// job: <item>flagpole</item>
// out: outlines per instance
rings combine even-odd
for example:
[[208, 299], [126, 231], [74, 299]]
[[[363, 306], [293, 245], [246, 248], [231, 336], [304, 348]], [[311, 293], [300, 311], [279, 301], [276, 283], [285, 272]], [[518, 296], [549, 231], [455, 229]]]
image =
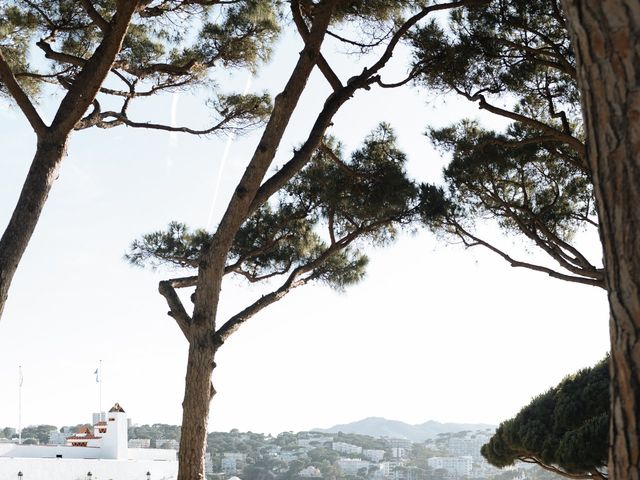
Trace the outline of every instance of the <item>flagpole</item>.
[[21, 394], [23, 381], [22, 368], [20, 364], [19, 369], [19, 405], [18, 414], [19, 418], [18, 419], [18, 436], [19, 444], [21, 444], [21, 436], [22, 432], [21, 425]]
[[102, 369], [102, 360], [100, 360], [99, 363], [99, 413], [100, 419], [102, 422]]

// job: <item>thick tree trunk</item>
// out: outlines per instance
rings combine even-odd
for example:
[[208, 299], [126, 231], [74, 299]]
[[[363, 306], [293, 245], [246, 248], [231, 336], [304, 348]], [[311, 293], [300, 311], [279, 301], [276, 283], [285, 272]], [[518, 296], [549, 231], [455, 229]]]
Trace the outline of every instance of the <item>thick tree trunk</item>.
[[562, 0], [577, 58], [578, 81], [580, 86], [587, 137], [587, 157], [592, 172], [598, 210], [610, 309], [611, 353], [611, 411], [609, 473], [613, 480], [640, 480], [640, 47], [640, 0]]
[[215, 351], [208, 340], [199, 341], [195, 339], [190, 342], [183, 405], [183, 414], [179, 455], [179, 467], [178, 480], [204, 480], [204, 458], [207, 442], [207, 432], [210, 403], [215, 393], [211, 380], [214, 364]]
[[7, 227], [0, 241], [0, 318], [6, 303], [11, 282], [21, 258], [24, 253], [33, 233], [51, 188], [58, 175], [59, 168], [62, 160], [66, 153], [66, 145], [67, 137], [56, 140], [46, 139], [38, 142], [37, 149], [17, 203]]

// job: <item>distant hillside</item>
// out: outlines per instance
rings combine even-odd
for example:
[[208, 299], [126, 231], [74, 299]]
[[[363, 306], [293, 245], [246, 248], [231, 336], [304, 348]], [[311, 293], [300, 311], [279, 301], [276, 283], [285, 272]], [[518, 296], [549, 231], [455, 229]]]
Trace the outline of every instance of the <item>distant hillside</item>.
[[411, 425], [400, 421], [390, 420], [379, 417], [370, 417], [362, 420], [347, 424], [337, 425], [326, 429], [316, 428], [314, 431], [329, 433], [333, 432], [354, 433], [378, 437], [386, 436], [387, 437], [407, 439], [416, 442], [421, 442], [431, 438], [435, 438], [439, 433], [453, 433], [467, 430], [472, 431], [490, 429], [493, 431], [496, 427], [495, 425], [479, 424], [445, 423], [430, 421], [416, 425]]

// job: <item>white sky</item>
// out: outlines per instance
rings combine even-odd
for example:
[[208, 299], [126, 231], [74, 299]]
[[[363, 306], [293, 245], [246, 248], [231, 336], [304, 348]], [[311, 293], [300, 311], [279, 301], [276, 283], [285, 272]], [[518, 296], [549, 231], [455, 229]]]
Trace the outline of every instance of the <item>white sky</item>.
[[[513, 415], [532, 398], [569, 373], [598, 361], [608, 349], [608, 316], [605, 293], [592, 287], [569, 284], [538, 273], [512, 268], [489, 253], [447, 244], [424, 231], [404, 234], [393, 246], [373, 251], [366, 280], [342, 294], [315, 285], [302, 288], [248, 322], [220, 351], [213, 380], [218, 393], [212, 404], [210, 430], [297, 431], [379, 416], [418, 424], [427, 420], [496, 423]], [[206, 225], [225, 141], [122, 128], [77, 132], [72, 136], [68, 155], [13, 284], [0, 328], [0, 426], [18, 426], [18, 365], [24, 369], [22, 424], [51, 423], [58, 426], [89, 421], [98, 404], [98, 391], [93, 372], [101, 359], [104, 367], [103, 406], [119, 401], [136, 423], [180, 423], [187, 345], [157, 290], [157, 281], [176, 274], [130, 268], [121, 258], [131, 240], [177, 219], [196, 227]], [[336, 117], [331, 133], [344, 141], [350, 151], [382, 120], [391, 123], [410, 158], [409, 170], [420, 180], [437, 180], [446, 161], [431, 149], [422, 133], [428, 125], [444, 125], [478, 113], [476, 107], [446, 96], [438, 98], [407, 88], [394, 91], [359, 93]], [[34, 137], [18, 110], [2, 102], [0, 109], [0, 143], [5, 154], [0, 160], [0, 225], [5, 228], [34, 151]], [[205, 94], [182, 93], [179, 97], [168, 95], [132, 111], [135, 119], [206, 125]], [[321, 77], [315, 74], [278, 153], [281, 163], [300, 142], [329, 90]], [[234, 141], [224, 167], [214, 212], [217, 219], [258, 138], [257, 134]], [[271, 62], [252, 83], [251, 91], [280, 91], [300, 46], [287, 37]], [[224, 283], [221, 319], [231, 315], [259, 293], [239, 279]], [[338, 56], [329, 44], [326, 49], [344, 80], [363, 70], [357, 57]], [[227, 88], [242, 92], [248, 76], [244, 71], [220, 80]], [[597, 236], [581, 235], [581, 243], [599, 259]], [[50, 113], [55, 98], [44, 96], [38, 108]], [[527, 247], [514, 238], [501, 240], [522, 252]]]

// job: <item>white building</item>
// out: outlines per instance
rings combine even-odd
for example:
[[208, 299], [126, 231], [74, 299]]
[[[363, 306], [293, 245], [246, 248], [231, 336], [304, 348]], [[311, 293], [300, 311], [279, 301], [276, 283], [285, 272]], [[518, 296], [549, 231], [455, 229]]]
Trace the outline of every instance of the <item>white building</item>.
[[340, 468], [344, 475], [356, 475], [359, 470], [363, 468], [369, 470], [370, 462], [361, 459], [341, 458], [336, 462]]
[[332, 450], [342, 453], [349, 454], [362, 454], [362, 447], [357, 446], [350, 444], [342, 442], [332, 442]]
[[95, 418], [105, 418], [94, 423], [93, 430], [86, 427], [67, 438], [65, 445], [28, 445], [6, 444], [0, 445], [0, 479], [16, 478], [17, 472], [22, 472], [25, 479], [32, 480], [66, 480], [86, 477], [87, 472], [91, 472], [94, 479], [129, 480], [136, 478], [145, 478], [148, 471], [153, 479], [160, 478], [171, 480], [176, 479], [178, 466], [175, 450], [168, 450], [128, 448], [127, 416], [121, 406], [117, 402], [110, 411]]
[[471, 456], [475, 459], [481, 459], [480, 448], [489, 441], [490, 437], [483, 434], [477, 434], [471, 437], [452, 437], [448, 439], [447, 446], [447, 451], [454, 456]]
[[391, 449], [392, 457], [398, 459], [402, 459], [407, 457], [408, 455], [408, 449], [404, 447], [392, 447]]
[[374, 462], [379, 462], [383, 460], [385, 452], [384, 450], [368, 449], [363, 449], [362, 454], [365, 458]]
[[232, 475], [237, 473], [243, 469], [246, 458], [246, 454], [237, 452], [225, 452], [221, 461], [221, 471], [228, 475]]
[[458, 456], [456, 457], [432, 457], [427, 459], [428, 466], [434, 469], [443, 469], [453, 476], [460, 476], [469, 475], [471, 472], [473, 464], [473, 458], [470, 456]]

